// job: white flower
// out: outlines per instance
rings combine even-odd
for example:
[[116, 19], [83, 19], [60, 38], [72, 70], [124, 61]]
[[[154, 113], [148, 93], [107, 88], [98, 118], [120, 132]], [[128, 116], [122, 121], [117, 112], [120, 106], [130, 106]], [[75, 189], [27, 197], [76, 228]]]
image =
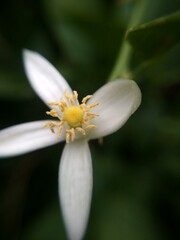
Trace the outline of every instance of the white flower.
[[57, 118], [57, 120], [39, 121], [31, 122], [17, 125], [0, 131], [0, 157], [6, 157], [13, 156], [25, 153], [52, 145], [65, 140], [67, 142], [61, 157], [59, 173], [59, 188], [60, 200], [65, 224], [68, 236], [70, 240], [82, 240], [88, 220], [92, 191], [92, 167], [91, 156], [88, 144], [88, 140], [103, 137], [116, 131], [123, 125], [139, 106], [141, 101], [141, 93], [136, 83], [132, 80], [120, 79], [114, 81], [106, 84], [91, 96], [86, 96], [79, 105], [77, 91], [73, 92], [68, 84], [58, 71], [44, 58], [37, 53], [25, 49], [23, 54], [26, 73], [32, 87], [39, 96], [50, 108], [47, 114]]

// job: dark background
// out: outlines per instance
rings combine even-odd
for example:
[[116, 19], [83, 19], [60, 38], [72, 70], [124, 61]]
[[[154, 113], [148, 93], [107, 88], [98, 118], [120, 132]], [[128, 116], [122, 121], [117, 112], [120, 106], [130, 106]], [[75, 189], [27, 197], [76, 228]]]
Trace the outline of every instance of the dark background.
[[[118, 132], [105, 138], [102, 146], [96, 141], [89, 142], [93, 159], [94, 185], [91, 213], [85, 239], [110, 240], [170, 240], [179, 239], [180, 233], [180, 60], [180, 44], [178, 44], [152, 64], [141, 70], [135, 79], [141, 88], [143, 99], [140, 108]], [[55, 65], [58, 70], [62, 73], [73, 89], [78, 90], [80, 98], [92, 93], [107, 81], [115, 61], [134, 6], [135, 1], [101, 0], [36, 0], [5, 0], [0, 3], [0, 129], [16, 124], [46, 118], [45, 112], [47, 108], [35, 94], [29, 85], [23, 69], [22, 58], [22, 49], [26, 48], [39, 52]], [[59, 162], [64, 143], [14, 158], [1, 159], [0, 164], [0, 240], [47, 240], [66, 239], [58, 199], [57, 182]], [[157, 0], [151, 2], [141, 22], [146, 22], [173, 12], [180, 9], [180, 1]], [[131, 69], [135, 68], [144, 61], [135, 51], [131, 60]]]

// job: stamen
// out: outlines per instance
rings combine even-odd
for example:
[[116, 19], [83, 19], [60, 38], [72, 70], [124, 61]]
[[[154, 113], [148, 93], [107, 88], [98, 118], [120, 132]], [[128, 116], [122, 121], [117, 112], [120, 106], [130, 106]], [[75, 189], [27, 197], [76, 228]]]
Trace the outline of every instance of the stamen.
[[73, 91], [74, 97], [76, 99], [78, 99], [78, 95], [77, 91]]
[[57, 137], [60, 137], [61, 131], [62, 133], [63, 126], [61, 124], [61, 127], [60, 125], [57, 133]]
[[95, 103], [87, 105], [87, 108], [90, 109], [99, 105], [99, 103]]
[[56, 102], [49, 102], [48, 105], [51, 106], [58, 106], [60, 104]]
[[66, 131], [66, 143], [69, 143], [70, 135], [70, 133]]
[[69, 98], [69, 95], [67, 90], [65, 90], [65, 97], [68, 101]]
[[104, 138], [99, 138], [98, 141], [99, 145], [103, 145], [104, 140], [102, 139]]
[[53, 109], [54, 110], [48, 111], [47, 110], [46, 114], [51, 116], [54, 117], [58, 117], [58, 113], [57, 110]]
[[83, 104], [84, 102], [84, 105], [87, 101], [88, 100], [93, 96], [91, 95], [87, 95], [89, 96], [84, 97], [82, 101]]
[[61, 122], [47, 122], [44, 126], [50, 128], [51, 132], [55, 133], [55, 129], [53, 128], [57, 127], [57, 138], [61, 135], [63, 128], [68, 128], [65, 130], [66, 134], [66, 141], [67, 143], [72, 142], [74, 141], [76, 137], [76, 133], [78, 132], [84, 136], [85, 134], [86, 136], [86, 129], [91, 129], [97, 127], [93, 124], [89, 124], [89, 122], [95, 117], [99, 115], [95, 114], [97, 113], [89, 112], [92, 108], [96, 107], [99, 103], [94, 103], [87, 105], [87, 101], [93, 96], [89, 95], [83, 98], [81, 104], [79, 105], [78, 99], [78, 95], [77, 91], [73, 91], [73, 94], [69, 94], [67, 90], [64, 93], [64, 98], [61, 98], [59, 102], [50, 102], [49, 105], [52, 106], [59, 106], [59, 111], [57, 108], [46, 112], [47, 115], [58, 118]]
[[75, 102], [73, 96], [71, 96], [69, 100], [70, 100], [71, 105], [75, 105]]
[[64, 111], [67, 106], [67, 104], [66, 103], [62, 101], [62, 102], [58, 104], [62, 112], [64, 112]]
[[54, 132], [54, 127], [55, 127], [53, 122], [48, 122], [44, 124], [44, 127], [47, 127], [48, 126], [53, 134]]
[[95, 116], [99, 116], [97, 114], [93, 113], [87, 113], [87, 115], [86, 115], [89, 120], [95, 117]]
[[88, 124], [88, 120], [89, 119], [85, 118], [82, 120], [82, 124], [87, 125]]
[[96, 128], [96, 126], [92, 124], [93, 125], [90, 125], [86, 126], [86, 129], [89, 129]]
[[86, 135], [86, 133], [84, 129], [80, 127], [78, 127], [75, 129], [83, 135]]
[[75, 138], [75, 133], [74, 128], [70, 128], [72, 129], [67, 129], [66, 132], [66, 141], [68, 144], [70, 139], [72, 142], [73, 142]]

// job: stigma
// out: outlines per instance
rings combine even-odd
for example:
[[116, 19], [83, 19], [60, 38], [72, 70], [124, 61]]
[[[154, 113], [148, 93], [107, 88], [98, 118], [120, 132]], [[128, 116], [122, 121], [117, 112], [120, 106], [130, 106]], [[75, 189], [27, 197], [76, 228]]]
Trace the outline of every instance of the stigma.
[[79, 106], [71, 106], [67, 108], [66, 108], [64, 112], [64, 120], [70, 125], [68, 126], [75, 127], [80, 127], [82, 124], [83, 117], [84, 113], [81, 107]]
[[95, 103], [89, 104], [87, 102], [92, 96], [93, 95], [89, 95], [83, 98], [81, 104], [79, 104], [78, 98], [78, 94], [75, 90], [72, 95], [71, 93], [70, 95], [66, 90], [64, 93], [64, 97], [59, 100], [61, 101], [57, 102], [52, 102], [48, 103], [52, 110], [46, 112], [46, 114], [51, 116], [55, 118], [59, 121], [51, 121], [47, 122], [44, 126], [49, 127], [52, 133], [55, 133], [55, 128], [57, 128], [57, 132], [56, 133], [58, 138], [61, 134], [63, 129], [65, 130], [66, 138], [66, 143], [73, 142], [77, 137], [81, 137], [86, 135], [89, 130], [96, 127], [91, 121], [93, 118], [99, 116], [91, 111], [92, 107], [93, 108], [100, 104], [99, 103]]

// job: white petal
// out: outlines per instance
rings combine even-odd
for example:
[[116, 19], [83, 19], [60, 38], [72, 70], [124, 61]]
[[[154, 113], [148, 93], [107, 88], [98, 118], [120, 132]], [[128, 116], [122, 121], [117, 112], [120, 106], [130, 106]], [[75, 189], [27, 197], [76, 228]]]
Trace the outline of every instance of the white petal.
[[123, 125], [139, 106], [141, 102], [141, 94], [140, 90], [138, 86], [135, 81], [124, 79], [121, 79], [108, 83], [99, 89], [93, 96], [88, 103], [98, 102], [100, 104], [92, 110], [99, 115], [93, 119], [93, 123], [97, 126], [92, 131], [90, 137], [91, 139], [103, 137], [116, 131]]
[[72, 143], [66, 144], [65, 148], [63, 152], [60, 164], [59, 179], [59, 191], [61, 204], [65, 225], [69, 239], [72, 240], [82, 240], [85, 231], [88, 219], [91, 201], [92, 189], [92, 166], [90, 150], [87, 142], [82, 140], [77, 140]]
[[49, 128], [48, 127], [44, 127], [44, 124], [48, 121], [35, 121], [37, 122], [33, 122], [25, 123], [17, 125], [4, 129], [0, 131], [0, 157], [8, 157], [22, 154], [36, 150], [42, 148], [52, 145], [61, 141], [65, 139], [65, 135], [62, 134], [60, 138], [57, 138], [57, 136], [51, 132]]
[[54, 66], [43, 57], [39, 54], [35, 52], [27, 50], [24, 50], [23, 53], [24, 64], [26, 73], [31, 85], [35, 91], [43, 101], [47, 104], [47, 103], [60, 100], [60, 98], [64, 96], [64, 92], [66, 89], [69, 93], [73, 93], [70, 87], [66, 81], [62, 76], [54, 67]]

